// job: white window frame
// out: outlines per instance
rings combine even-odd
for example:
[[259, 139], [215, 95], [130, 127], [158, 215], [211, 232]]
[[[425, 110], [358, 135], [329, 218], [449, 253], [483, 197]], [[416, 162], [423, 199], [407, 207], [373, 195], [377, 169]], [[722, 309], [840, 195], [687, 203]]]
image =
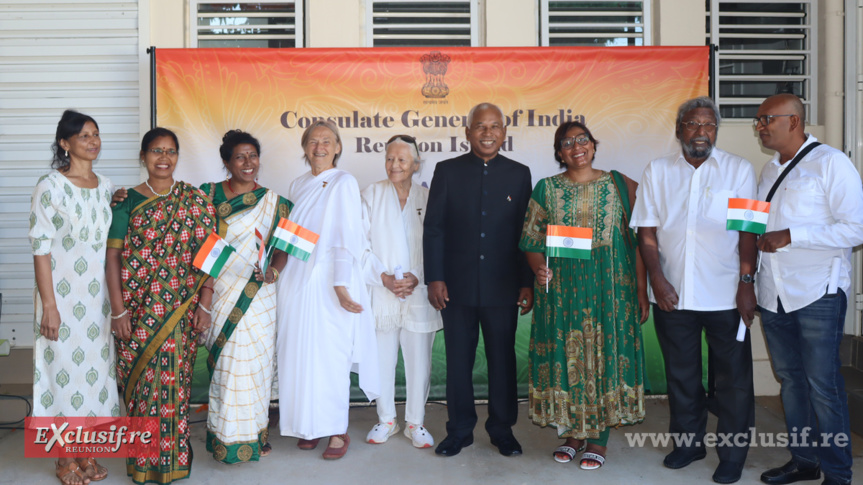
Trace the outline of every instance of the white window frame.
[[[642, 33], [633, 32], [628, 34], [615, 32], [608, 36], [634, 38], [641, 38], [644, 46], [652, 45], [652, 19], [651, 15], [652, 5], [652, 0], [642, 0], [642, 22], [638, 23], [578, 23], [578, 27], [601, 28], [642, 27]], [[550, 14], [549, 7], [549, 0], [540, 0], [540, 46], [550, 46], [550, 33], [551, 27], [568, 26], [573, 24], [551, 24], [549, 18]], [[595, 31], [582, 33], [561, 34], [561, 37], [575, 38], [599, 38]], [[603, 16], [632, 16], [631, 12], [610, 10], [602, 12]], [[610, 3], [616, 3], [616, 0], [594, 0], [595, 2]], [[573, 12], [573, 15], [577, 15], [581, 12]], [[595, 12], [589, 16], [595, 16]]]
[[[305, 47], [304, 29], [305, 25], [304, 10], [304, 0], [251, 0], [246, 1], [238, 0], [189, 0], [189, 46], [197, 49], [199, 39], [242, 40], [295, 39], [295, 48]], [[289, 3], [294, 2], [295, 11], [293, 15], [286, 14], [285, 18], [294, 16], [294, 25], [285, 24], [285, 27], [293, 27], [296, 35], [282, 34], [265, 35], [249, 34], [227, 35], [212, 36], [198, 34], [199, 30], [208, 30], [210, 26], [198, 26], [199, 15], [198, 10], [198, 4], [223, 4], [230, 5], [240, 3], [251, 3], [268, 4]], [[237, 12], [237, 17], [275, 17], [264, 13], [249, 12], [249, 13]], [[215, 14], [200, 14], [204, 17], [223, 17], [230, 16], [223, 13]], [[279, 27], [277, 24], [269, 27]]]
[[[375, 35], [375, 29], [374, 18], [382, 16], [374, 14], [374, 3], [383, 3], [419, 4], [428, 3], [428, 0], [366, 0], [365, 7], [366, 24], [365, 35], [365, 45], [373, 48], [375, 39], [390, 39], [394, 38], [415, 39], [449, 39], [454, 37], [448, 34], [431, 34], [419, 33], [407, 36], [403, 35], [396, 36], [383, 34]], [[469, 16], [470, 20], [470, 47], [479, 47], [479, 0], [437, 0], [433, 3], [470, 3], [470, 14], [445, 13], [437, 14], [390, 14], [389, 17], [417, 17], [421, 16], [430, 17], [442, 17], [455, 18]], [[426, 30], [430, 28], [450, 28], [451, 24], [395, 24], [404, 29]], [[389, 27], [394, 26], [390, 23]]]
[[[724, 106], [758, 105], [763, 101], [764, 97], [721, 97], [720, 81], [802, 81], [804, 85], [803, 102], [807, 110], [807, 124], [817, 124], [818, 110], [818, 51], [817, 47], [818, 37], [818, 8], [817, 1], [809, 0], [801, 0], [794, 2], [783, 0], [759, 0], [755, 2], [724, 0], [710, 0], [710, 7], [706, 13], [711, 26], [708, 35], [708, 44], [717, 45], [714, 58], [714, 69], [715, 75], [712, 81], [715, 100], [720, 109]], [[721, 21], [720, 4], [727, 3], [744, 3], [777, 4], [799, 3], [807, 5], [807, 15], [809, 22], [792, 28], [807, 31], [805, 49], [793, 51], [768, 49], [764, 50], [746, 50], [722, 51], [719, 47], [721, 37], [744, 38], [756, 36], [785, 37], [801, 38], [801, 34], [755, 34], [735, 33], [723, 34]], [[806, 68], [804, 74], [796, 75], [787, 74], [771, 75], [723, 75], [719, 72], [722, 60], [803, 60]], [[740, 30], [747, 29], [747, 25], [728, 26]], [[752, 24], [751, 29], [765, 28], [765, 25]], [[730, 120], [751, 120], [745, 117], [736, 118], [726, 117]], [[747, 14], [736, 13], [728, 16], [742, 16]], [[782, 13], [776, 16], [788, 16], [793, 14]]]

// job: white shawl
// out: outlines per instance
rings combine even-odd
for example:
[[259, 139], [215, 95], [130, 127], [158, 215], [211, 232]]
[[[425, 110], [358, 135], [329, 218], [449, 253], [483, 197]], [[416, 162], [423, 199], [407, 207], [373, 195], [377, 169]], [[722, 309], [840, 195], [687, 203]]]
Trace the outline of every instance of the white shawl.
[[[427, 287], [423, 282], [423, 263], [422, 259], [423, 223], [429, 190], [413, 182], [404, 209], [400, 206], [397, 190], [388, 179], [369, 185], [362, 193], [364, 216], [369, 227], [368, 233], [372, 253], [365, 264], [367, 281], [370, 286], [373, 313], [376, 320], [376, 328], [383, 331], [401, 328], [416, 332], [433, 332], [442, 328], [440, 313], [431, 306], [427, 298]], [[391, 291], [384, 287], [380, 277], [381, 273], [394, 274], [396, 266], [401, 266], [403, 273], [410, 272], [418, 278], [420, 283], [404, 301], [400, 301]]]

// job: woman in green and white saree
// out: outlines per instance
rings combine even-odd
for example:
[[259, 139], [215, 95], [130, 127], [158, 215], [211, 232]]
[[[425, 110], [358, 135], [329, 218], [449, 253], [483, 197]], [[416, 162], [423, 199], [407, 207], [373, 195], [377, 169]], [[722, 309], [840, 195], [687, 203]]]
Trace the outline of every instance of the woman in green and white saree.
[[276, 249], [262, 274], [254, 265], [258, 260], [258, 232], [266, 243], [281, 218], [287, 217], [292, 206], [290, 202], [256, 182], [260, 166], [260, 144], [252, 135], [234, 129], [224, 135], [220, 153], [224, 166], [231, 176], [225, 182], [204, 184], [200, 187], [214, 201], [219, 218], [227, 224], [226, 242], [236, 249], [237, 255], [230, 258], [214, 284], [213, 327], [207, 335], [206, 344], [210, 354], [207, 362], [211, 377], [207, 426], [207, 448], [218, 461], [230, 464], [257, 460], [271, 451], [268, 441], [268, 414], [275, 369], [276, 309], [276, 282], [288, 256]]

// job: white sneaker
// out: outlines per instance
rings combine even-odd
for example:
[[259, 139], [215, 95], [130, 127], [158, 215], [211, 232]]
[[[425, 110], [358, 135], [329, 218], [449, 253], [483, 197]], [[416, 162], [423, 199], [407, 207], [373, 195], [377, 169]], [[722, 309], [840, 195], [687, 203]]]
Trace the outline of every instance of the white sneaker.
[[406, 428], [404, 432], [405, 436], [411, 439], [413, 446], [419, 448], [428, 448], [434, 446], [434, 439], [424, 426], [410, 423], [406, 423]]
[[366, 441], [373, 444], [381, 444], [386, 442], [389, 437], [397, 433], [400, 429], [398, 423], [393, 421], [389, 422], [376, 424], [367, 434]]

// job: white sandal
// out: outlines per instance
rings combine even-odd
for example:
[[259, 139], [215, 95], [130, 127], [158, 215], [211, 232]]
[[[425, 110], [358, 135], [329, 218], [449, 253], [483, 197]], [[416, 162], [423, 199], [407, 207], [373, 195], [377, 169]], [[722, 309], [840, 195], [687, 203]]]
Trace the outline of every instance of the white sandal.
[[[584, 470], [592, 470], [599, 469], [603, 465], [605, 461], [605, 457], [599, 454], [591, 452], [585, 452], [582, 456], [580, 463], [580, 468]], [[589, 461], [594, 461], [600, 464], [598, 465], [588, 465], [585, 463]]]

